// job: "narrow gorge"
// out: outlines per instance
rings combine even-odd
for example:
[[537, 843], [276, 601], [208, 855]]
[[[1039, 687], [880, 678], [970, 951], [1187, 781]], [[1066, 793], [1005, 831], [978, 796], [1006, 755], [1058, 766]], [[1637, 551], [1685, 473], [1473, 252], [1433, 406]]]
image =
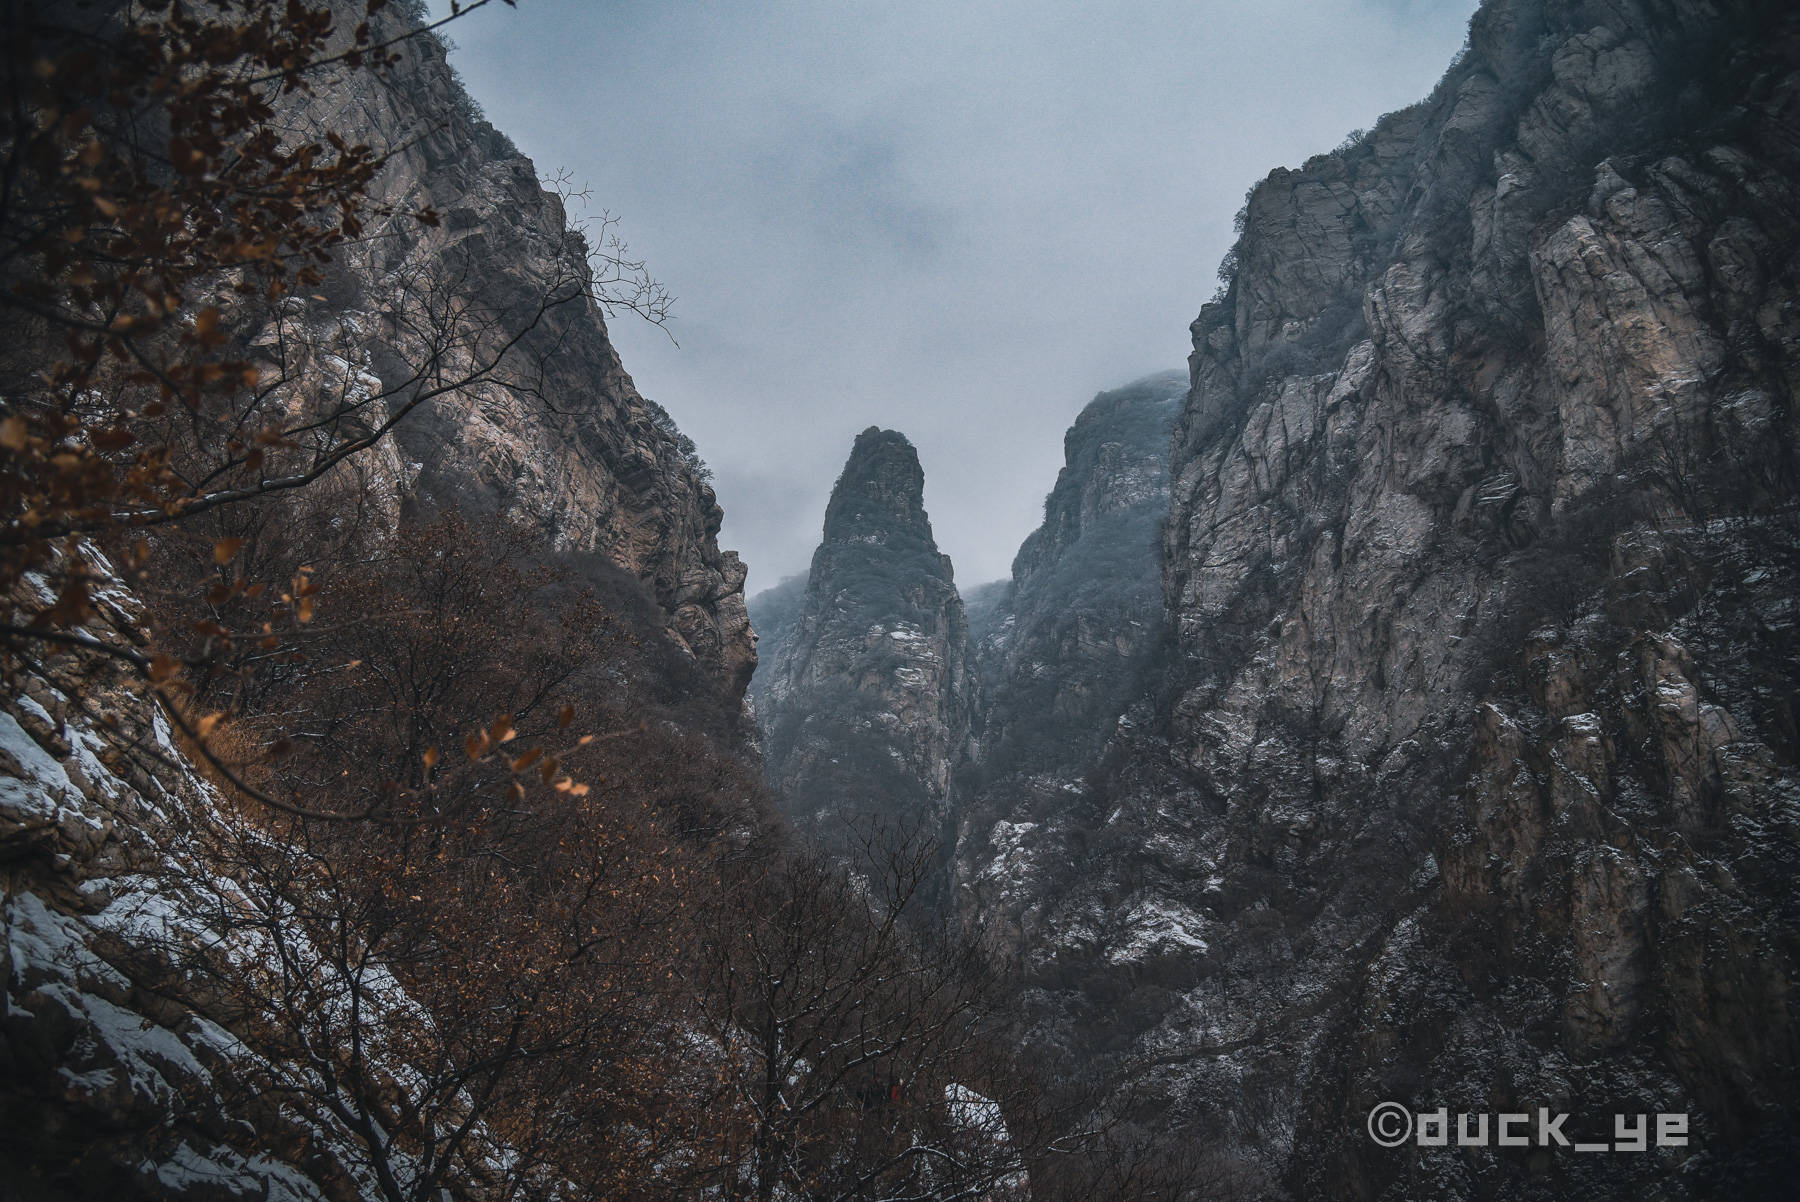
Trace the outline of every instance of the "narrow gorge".
[[[1217, 282], [1195, 278], [1187, 363], [1095, 394], [1062, 435], [1062, 463], [1005, 580], [970, 580], [934, 447], [897, 411], [845, 440], [808, 569], [750, 597], [723, 508], [743, 487], [627, 374], [612, 328], [667, 317], [666, 296], [576, 193], [485, 119], [419, 1], [9, 9], [0, 296], [1, 707], [0, 1197], [22, 1201], [987, 1200], [991, 1202], [1783, 1198], [1800, 1163], [1800, 49], [1800, 11], [1776, 0], [1481, 0], [1461, 51], [1430, 95], [1251, 187]], [[852, 144], [846, 192], [867, 201], [888, 160]], [[747, 373], [770, 358], [746, 336], [721, 356]], [[1064, 416], [1093, 385], [1036, 401]]]
[[[1773, 5], [1495, 3], [1475, 15], [1467, 49], [1430, 98], [1251, 190], [1218, 295], [1200, 311], [1169, 464], [1159, 440], [1123, 489], [1158, 512], [1159, 554], [1129, 562], [1130, 539], [1103, 533], [1113, 563], [1069, 555], [1088, 494], [1111, 486], [1077, 468], [1104, 396], [1071, 429], [1069, 463], [1007, 585], [976, 607], [978, 704], [956, 841], [958, 903], [1006, 962], [1024, 965], [1044, 1037], [1077, 1062], [1112, 1064], [1131, 1077], [1145, 1120], [1182, 1131], [1226, 1196], [1406, 1197], [1774, 1195], [1794, 1154], [1795, 724], [1795, 451], [1796, 19]], [[1568, 1113], [1587, 1139], [1606, 1140], [1614, 1113], [1685, 1113], [1688, 1144], [1596, 1161], [1548, 1149], [1380, 1147], [1363, 1118], [1393, 1097], [1420, 1114]], [[1150, 599], [1128, 587], [1138, 570], [1161, 578]], [[1133, 451], [1121, 440], [1098, 458], [1122, 464]]]

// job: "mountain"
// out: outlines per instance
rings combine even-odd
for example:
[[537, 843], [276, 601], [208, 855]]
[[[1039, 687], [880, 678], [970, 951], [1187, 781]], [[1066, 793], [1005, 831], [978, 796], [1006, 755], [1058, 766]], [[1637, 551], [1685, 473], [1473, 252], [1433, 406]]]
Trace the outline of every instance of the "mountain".
[[[233, 479], [405, 422], [305, 486], [150, 523], [147, 538], [57, 539], [7, 593], [0, 728], [0, 1154], [9, 1193], [28, 1198], [778, 1197], [803, 1180], [835, 1196], [1451, 1199], [1788, 1197], [1800, 1158], [1800, 887], [1800, 458], [1800, 12], [1768, 0], [1483, 0], [1464, 50], [1432, 96], [1253, 188], [1218, 291], [1193, 324], [1189, 369], [1100, 394], [1068, 430], [1063, 467], [1008, 579], [961, 598], [924, 508], [919, 455], [896, 431], [865, 429], [834, 488], [810, 572], [755, 599], [763, 664], [703, 463], [666, 413], [638, 393], [606, 336], [605, 250], [471, 103], [432, 38], [397, 41], [389, 69], [333, 55], [267, 121], [390, 150], [364, 231], [292, 293], [239, 294], [231, 272], [166, 341], [242, 357], [218, 378], [296, 436], [226, 447]], [[985, 942], [987, 973], [833, 863], [883, 831], [937, 839], [937, 861], [899, 852], [886, 866]], [[182, 384], [134, 369], [100, 377], [126, 399], [117, 426], [51, 440], [43, 462], [108, 472]], [[130, 120], [42, 161], [84, 193], [85, 224], [115, 236], [102, 167], [161, 128]], [[55, 390], [68, 340], [30, 341], [58, 276], [5, 312], [7, 385]], [[49, 95], [106, 45], [83, 23], [62, 56], [11, 55], [19, 95]], [[80, 111], [5, 129], [53, 147], [88, 129]], [[753, 776], [760, 768], [822, 857], [792, 847]], [[10, 410], [0, 431], [10, 480], [40, 426]], [[1077, 1112], [1101, 1119], [1081, 1156], [1057, 1157]], [[369, 5], [339, 0], [333, 46], [348, 46]], [[375, 5], [373, 42], [424, 10]], [[255, 27], [216, 41], [221, 56], [264, 45]], [[170, 141], [158, 177], [208, 154]], [[760, 766], [744, 725], [746, 686], [762, 730]], [[166, 5], [99, 12], [161, 22]]]
[[948, 557], [938, 551], [923, 503], [923, 471], [913, 446], [898, 432], [871, 427], [858, 435], [826, 509], [822, 541], [815, 551], [800, 612], [766, 668], [769, 683], [757, 685], [768, 778], [801, 826], [836, 847], [849, 847], [873, 819], [908, 837], [940, 838], [955, 802], [954, 773], [967, 744], [972, 702], [967, 623]]
[[[1796, 1160], [1794, 973], [1800, 962], [1796, 722], [1796, 407], [1800, 222], [1800, 18], [1785, 4], [1486, 2], [1471, 22], [1469, 45], [1430, 98], [1253, 189], [1220, 292], [1194, 322], [1189, 394], [1175, 429], [1158, 643], [1138, 701], [1052, 825], [1035, 805], [964, 835], [1030, 922], [1022, 950], [1043, 988], [1046, 1038], [1140, 1073], [1136, 1103], [1188, 1145], [1219, 1189], [1254, 1196], [1373, 1198], [1781, 1196]], [[1551, 1148], [1382, 1147], [1366, 1133], [1371, 1109], [1386, 1100], [1423, 1114], [1567, 1113], [1569, 1140], [1612, 1140], [1614, 1114], [1687, 1114], [1687, 1144], [1594, 1158]]]
[[[609, 232], [582, 219], [583, 199], [546, 186], [536, 166], [485, 120], [458, 80], [437, 37], [424, 35], [397, 44], [401, 62], [382, 74], [346, 67], [321, 72], [310, 99], [290, 101], [290, 118], [302, 129], [329, 130], [348, 141], [364, 141], [388, 156], [371, 189], [374, 202], [402, 211], [429, 207], [438, 223], [388, 221], [366, 251], [353, 246], [333, 263], [320, 293], [304, 301], [303, 321], [332, 332], [331, 353], [301, 367], [328, 388], [364, 372], [382, 387], [395, 388], [415, 370], [420, 351], [377, 319], [419, 294], [437, 310], [460, 304], [500, 331], [530, 328], [495, 370], [418, 408], [360, 469], [358, 488], [389, 500], [384, 523], [445, 512], [503, 518], [534, 544], [596, 556], [638, 580], [662, 615], [663, 630], [705, 667], [721, 692], [740, 698], [755, 666], [754, 646], [741, 591], [746, 573], [736, 554], [716, 544], [723, 515], [694, 447], [662, 408], [639, 393], [612, 345], [593, 285]], [[492, 333], [478, 325], [468, 339], [479, 356]], [[376, 18], [397, 34], [404, 19], [390, 8]], [[344, 27], [360, 21], [359, 6], [343, 0]]]
[[[338, 423], [366, 433], [442, 381], [468, 378], [408, 412], [392, 434], [311, 485], [200, 519], [200, 560], [215, 573], [235, 554], [238, 572], [283, 569], [319, 586], [320, 614], [286, 668], [244, 667], [224, 692], [184, 686], [181, 705], [214, 709], [216, 763], [205, 762], [130, 668], [135, 647], [177, 648], [196, 617], [231, 621], [229, 600], [183, 609], [180, 536], [156, 534], [157, 574], [128, 571], [92, 545], [75, 550], [103, 597], [81, 630], [19, 659], [8, 645], [0, 717], [0, 859], [5, 859], [0, 1040], [0, 1194], [34, 1198], [307, 1199], [524, 1196], [555, 1179], [534, 1114], [547, 1098], [567, 1123], [608, 1070], [584, 1061], [579, 1089], [487, 1075], [532, 1041], [545, 1008], [518, 1002], [545, 962], [489, 974], [534, 953], [533, 905], [552, 906], [591, 852], [691, 868], [728, 802], [734, 838], [757, 825], [758, 792], [741, 768], [743, 695], [755, 662], [737, 557], [716, 544], [722, 514], [692, 445], [624, 373], [595, 298], [593, 248], [532, 164], [479, 116], [433, 35], [392, 42], [392, 66], [338, 58], [275, 101], [283, 138], [368, 142], [387, 158], [369, 186], [371, 234], [339, 248], [310, 287], [270, 303], [226, 290], [217, 320], [271, 395], [343, 397]], [[583, 727], [607, 736], [584, 752], [568, 732], [567, 769], [627, 786], [633, 817], [599, 822], [537, 744], [537, 800], [511, 799], [544, 875], [520, 893], [500, 879], [531, 864], [491, 823], [497, 809], [458, 810], [487, 787], [480, 753], [373, 754], [392, 727], [451, 718], [465, 731], [509, 708], [503, 733], [520, 751], [557, 727], [548, 696], [574, 693]], [[401, 778], [436, 790], [431, 839], [473, 838], [463, 854], [389, 846], [401, 824], [300, 820], [360, 781], [391, 797]], [[260, 757], [286, 707], [305, 715], [298, 749], [270, 776]], [[492, 1042], [478, 1018], [458, 1026], [456, 992], [517, 1024]], [[19, 627], [43, 604], [31, 578], [2, 600]], [[414, 4], [371, 15], [375, 41], [401, 35]], [[342, 46], [372, 5], [342, 0], [331, 10]], [[571, 1027], [528, 1055], [545, 1068], [582, 1037]], [[262, 807], [238, 790], [242, 778], [293, 801], [293, 812]], [[495, 926], [480, 932], [448, 911], [480, 896]], [[454, 978], [432, 968], [436, 954], [482, 947]], [[435, 921], [398, 937], [406, 907], [444, 907]], [[695, 872], [656, 915], [660, 928], [694, 892]], [[423, 884], [432, 864], [460, 864], [456, 883]], [[422, 664], [448, 694], [402, 686]], [[220, 13], [222, 54], [249, 37]], [[155, 34], [160, 11], [122, 13]], [[622, 910], [600, 926], [625, 931]]]
[[965, 804], [960, 807], [957, 855], [963, 907], [1000, 943], [1019, 951], [1033, 939], [1036, 911], [1047, 899], [1011, 887], [1021, 840], [1056, 843], [1064, 829], [1083, 826], [1087, 818], [1067, 812], [1127, 705], [1135, 701], [1161, 642], [1160, 538], [1169, 503], [1169, 436], [1188, 389], [1187, 375], [1170, 371], [1097, 396], [1082, 410], [1065, 436], [1065, 464], [1044, 502], [1044, 523], [1024, 541], [1013, 563], [1013, 576], [994, 594], [977, 643], [976, 662], [981, 689]]

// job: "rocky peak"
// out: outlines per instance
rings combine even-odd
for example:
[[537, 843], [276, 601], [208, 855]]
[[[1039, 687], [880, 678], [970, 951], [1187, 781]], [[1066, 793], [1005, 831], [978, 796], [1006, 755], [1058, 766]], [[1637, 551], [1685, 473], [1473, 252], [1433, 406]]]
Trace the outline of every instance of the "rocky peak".
[[[756, 685], [768, 776], [803, 829], [831, 843], [842, 841], [856, 824], [881, 820], [930, 837], [941, 837], [951, 812], [954, 773], [968, 742], [972, 699], [967, 624], [949, 559], [938, 551], [923, 503], [923, 472], [915, 450], [903, 435], [871, 427], [858, 436], [827, 507], [822, 542], [815, 553], [798, 617], [788, 624]], [[771, 598], [771, 614], [783, 607], [779, 595]]]
[[896, 535], [932, 542], [932, 532], [923, 502], [924, 474], [914, 447], [901, 433], [871, 426], [857, 436], [850, 455], [834, 489], [825, 514], [824, 542], [885, 541]]
[[888, 621], [928, 627], [948, 618], [952, 607], [959, 628], [963, 619], [950, 559], [939, 552], [923, 502], [924, 473], [914, 447], [901, 433], [871, 427], [859, 434], [827, 504], [821, 545], [816, 550], [807, 586], [807, 602], [788, 650], [802, 653], [804, 637], [838, 625]]

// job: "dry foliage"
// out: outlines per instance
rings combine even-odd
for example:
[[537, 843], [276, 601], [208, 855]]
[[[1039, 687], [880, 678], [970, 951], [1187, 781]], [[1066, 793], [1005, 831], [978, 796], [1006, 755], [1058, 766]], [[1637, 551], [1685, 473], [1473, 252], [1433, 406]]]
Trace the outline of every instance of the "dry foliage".
[[[46, 644], [96, 646], [82, 633], [112, 575], [165, 591], [174, 582], [165, 538], [208, 527], [217, 578], [202, 588], [208, 612], [185, 648], [100, 649], [133, 669], [213, 767], [248, 797], [259, 791], [212, 756], [206, 736], [223, 714], [191, 712], [178, 693], [246, 645], [276, 655], [316, 616], [318, 582], [305, 562], [280, 575], [259, 575], [221, 515], [342, 473], [421, 405], [481, 385], [529, 393], [545, 353], [532, 338], [553, 311], [578, 300], [633, 308], [648, 287], [639, 263], [560, 261], [522, 297], [486, 303], [467, 287], [468, 264], [433, 256], [383, 272], [377, 313], [335, 313], [311, 288], [380, 241], [439, 221], [432, 209], [375, 204], [369, 192], [389, 153], [337, 135], [302, 136], [285, 117], [317, 83], [345, 73], [384, 72], [400, 59], [396, 47], [422, 30], [382, 16], [387, 0], [366, 0], [367, 19], [344, 30], [324, 3], [47, 0], [10, 6], [1, 71], [12, 104], [0, 107], [0, 388], [0, 591], [23, 607], [0, 627], [0, 650], [36, 657]], [[319, 367], [373, 332], [396, 363], [381, 379], [352, 368], [321, 374]]]
[[[458, 1197], [1003, 1198], [1069, 1181], [1137, 1181], [1139, 1165], [1066, 1174], [1058, 1165], [1091, 1162], [1105, 1132], [1068, 1135], [1080, 1098], [1020, 1065], [1004, 992], [962, 939], [917, 913], [931, 850], [871, 837], [860, 872], [786, 845], [737, 742], [735, 703], [700, 681], [616, 568], [552, 554], [512, 531], [449, 519], [392, 533], [358, 474], [358, 458], [422, 404], [477, 385], [533, 396], [533, 331], [571, 300], [666, 315], [665, 299], [615, 242], [503, 304], [471, 294], [463, 263], [432, 256], [386, 273], [377, 313], [339, 313], [313, 291], [384, 236], [436, 223], [436, 213], [370, 201], [386, 152], [336, 136], [298, 137], [276, 115], [328, 73], [384, 72], [407, 35], [368, 0], [366, 21], [338, 29], [326, 4], [304, 0], [24, 0], [7, 5], [0, 132], [0, 588], [14, 611], [0, 627], [6, 672], [31, 671], [76, 700], [102, 674], [155, 701], [232, 805], [195, 812], [158, 870], [219, 939], [171, 936], [157, 993], [205, 1012], [246, 1044], [239, 1114], [301, 1110], [332, 1129], [386, 1202]], [[372, 320], [399, 367], [322, 384], [314, 365], [363, 339]], [[117, 733], [131, 756], [163, 758], [140, 725]]]

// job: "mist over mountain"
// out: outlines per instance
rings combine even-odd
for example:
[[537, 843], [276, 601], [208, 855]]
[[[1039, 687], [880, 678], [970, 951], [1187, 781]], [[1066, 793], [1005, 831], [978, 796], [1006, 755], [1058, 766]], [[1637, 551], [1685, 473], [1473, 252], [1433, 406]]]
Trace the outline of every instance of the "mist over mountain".
[[[1795, 654], [1785, 613], [1794, 558], [1793, 149], [1781, 129], [1796, 96], [1794, 19], [1770, 6], [1569, 7], [1490, 2], [1475, 16], [1469, 45], [1431, 96], [1251, 190], [1217, 295], [1202, 309], [1169, 453], [1099, 430], [1105, 395], [1068, 432], [1068, 463], [1006, 585], [982, 595], [975, 658], [978, 699], [955, 808], [957, 904], [997, 957], [1029, 979], [1040, 1044], [1131, 1077], [1138, 1120], [1193, 1151], [1221, 1196], [1438, 1197], [1777, 1194], [1793, 1153], [1794, 1026], [1785, 983], [1797, 953], [1790, 809]], [[1529, 1156], [1374, 1141], [1363, 1119], [1394, 1098], [1414, 1114], [1564, 1113], [1593, 1140], [1616, 1113], [1683, 1113], [1699, 1137], [1600, 1165], [1539, 1136]], [[1096, 520], [1092, 497], [1124, 499]]]
[[[1053, 355], [1019, 378], [1030, 412], [940, 422], [956, 347], [920, 337], [874, 397], [917, 396], [853, 434], [762, 403], [756, 421], [807, 435], [755, 470], [794, 481], [817, 443], [843, 466], [806, 521], [811, 566], [750, 597], [701, 437], [641, 392], [614, 340], [623, 322], [667, 319], [667, 295], [596, 217], [481, 112], [422, 4], [317, 0], [287, 6], [41, 5], [13, 27], [0, 255], [0, 922], [0, 1175], [7, 1198], [442, 1202], [447, 1199], [1028, 1200], [1782, 1198], [1800, 1166], [1800, 713], [1800, 138], [1800, 12], [1756, 0], [1484, 0], [1436, 88], [1249, 190], [1218, 276], [1192, 268], [1188, 368], [1095, 384]], [[996, 514], [1034, 514], [1005, 579], [958, 582], [935, 499], [984, 489]], [[627, 5], [620, 45], [666, 50], [667, 28]], [[1121, 178], [1157, 204], [1199, 203], [1153, 171]], [[798, 487], [757, 519], [779, 527], [810, 500]], [[1176, 104], [1169, 80], [1151, 73], [1134, 104]], [[1017, 314], [991, 311], [967, 337], [1000, 340]], [[1037, 443], [1062, 453], [1021, 486]]]

